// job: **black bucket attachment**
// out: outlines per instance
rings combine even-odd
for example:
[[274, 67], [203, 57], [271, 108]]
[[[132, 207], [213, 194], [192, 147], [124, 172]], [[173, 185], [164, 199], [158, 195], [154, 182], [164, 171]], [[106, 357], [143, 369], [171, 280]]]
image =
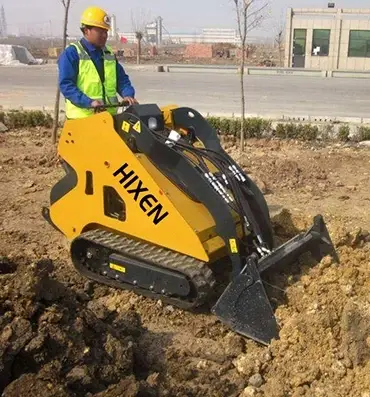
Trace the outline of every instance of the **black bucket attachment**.
[[296, 262], [303, 253], [310, 252], [317, 261], [328, 255], [332, 256], [336, 262], [340, 262], [332, 242], [322, 216], [314, 217], [314, 224], [308, 231], [297, 236], [281, 246], [268, 255], [259, 260], [256, 254], [249, 256], [246, 265], [240, 274], [235, 277], [227, 287], [211, 311], [224, 323], [236, 332], [263, 344], [268, 344], [274, 339], [279, 339], [279, 329], [272, 308], [261, 279], [260, 274], [274, 266], [287, 266]]

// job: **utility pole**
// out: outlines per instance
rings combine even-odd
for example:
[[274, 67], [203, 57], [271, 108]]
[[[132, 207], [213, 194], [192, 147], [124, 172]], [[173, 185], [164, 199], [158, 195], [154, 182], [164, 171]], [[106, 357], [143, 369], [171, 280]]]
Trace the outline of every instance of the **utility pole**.
[[2, 4], [0, 15], [0, 37], [2, 37], [6, 38], [7, 36], [7, 24], [6, 19], [4, 6]]
[[162, 44], [163, 36], [163, 19], [160, 15], [156, 20], [156, 44], [159, 48]]
[[51, 43], [51, 47], [54, 47], [53, 30], [52, 29], [52, 22], [53, 21], [49, 20], [50, 33]]

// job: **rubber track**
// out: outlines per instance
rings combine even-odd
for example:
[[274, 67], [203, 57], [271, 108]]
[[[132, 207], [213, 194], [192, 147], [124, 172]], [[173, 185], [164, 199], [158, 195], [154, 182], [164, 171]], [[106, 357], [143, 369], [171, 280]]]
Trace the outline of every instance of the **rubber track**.
[[135, 291], [139, 294], [155, 299], [160, 299], [165, 302], [184, 309], [190, 309], [201, 305], [206, 302], [215, 285], [216, 281], [212, 272], [209, 268], [206, 263], [196, 259], [149, 243], [131, 239], [102, 229], [96, 229], [79, 235], [75, 240], [87, 240], [102, 247], [111, 251], [110, 254], [115, 253], [124, 255], [168, 269], [186, 275], [188, 280], [197, 291], [197, 295], [193, 301], [189, 301], [182, 298], [174, 298], [152, 292], [148, 290], [133, 286], [113, 280], [109, 277], [94, 272], [86, 268], [83, 263], [78, 263], [77, 269], [89, 277], [89, 273], [95, 281], [100, 281], [115, 288], [127, 289]]

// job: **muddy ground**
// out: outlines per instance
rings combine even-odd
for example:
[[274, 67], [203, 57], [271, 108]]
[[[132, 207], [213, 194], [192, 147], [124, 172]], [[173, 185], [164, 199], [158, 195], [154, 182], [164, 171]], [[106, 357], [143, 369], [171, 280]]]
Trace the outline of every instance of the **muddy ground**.
[[99, 286], [79, 276], [70, 263], [64, 238], [46, 224], [40, 214], [42, 206], [48, 204], [49, 189], [63, 174], [54, 154], [47, 131], [41, 130], [0, 133], [0, 390], [4, 397], [58, 396], [261, 396], [370, 397], [370, 237], [366, 230], [370, 230], [370, 150], [356, 146], [348, 147], [339, 144], [317, 145], [278, 141], [250, 141], [243, 157], [230, 141], [224, 142], [227, 149], [255, 179], [272, 205], [283, 205], [286, 210], [274, 217], [274, 228], [278, 238], [286, 239], [310, 226], [313, 215], [320, 213], [324, 215], [341, 260], [339, 266], [328, 257], [318, 264], [303, 260], [301, 265], [270, 276], [267, 284], [281, 329], [280, 339], [265, 347], [232, 333], [204, 309], [199, 313], [190, 313], [136, 295]]

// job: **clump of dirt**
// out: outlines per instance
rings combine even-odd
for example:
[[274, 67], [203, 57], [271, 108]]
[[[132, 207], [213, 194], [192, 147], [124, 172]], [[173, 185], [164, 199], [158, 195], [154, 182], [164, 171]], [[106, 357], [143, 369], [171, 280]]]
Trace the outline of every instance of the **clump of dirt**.
[[[188, 333], [175, 335], [151, 332], [142, 325], [137, 304], [152, 315], [164, 313], [165, 317], [177, 317], [180, 311], [170, 306], [163, 307], [161, 302], [149, 301], [127, 292], [113, 290], [87, 281], [82, 288], [71, 287], [55, 278], [55, 270], [60, 264], [47, 259], [32, 263], [21, 257], [6, 258], [2, 257], [0, 261], [0, 391], [6, 397], [37, 395], [50, 396], [101, 396], [174, 396], [191, 395], [200, 397], [211, 393], [216, 396], [237, 396], [246, 384], [230, 362], [244, 351], [243, 339], [220, 326], [214, 318], [206, 324], [207, 332], [198, 330], [198, 338], [192, 338]], [[183, 324], [186, 319], [182, 318], [179, 323]]]
[[[290, 190], [307, 186], [316, 187], [319, 183], [321, 187], [325, 187], [328, 182], [328, 169], [313, 159], [294, 158], [294, 156], [288, 156], [281, 150], [279, 141], [271, 141], [259, 152], [257, 160], [255, 154], [251, 156], [247, 153], [242, 155], [239, 162], [246, 172], [251, 174], [252, 178], [257, 178], [263, 181], [267, 186], [268, 191], [272, 191], [278, 188], [284, 188]], [[298, 149], [292, 143], [292, 148]], [[300, 142], [299, 145], [305, 145]]]
[[[34, 263], [30, 263], [19, 261], [15, 264], [2, 257], [0, 265], [3, 274], [0, 278], [0, 390], [4, 392], [4, 397], [34, 395], [39, 389], [44, 391], [38, 395], [84, 395], [89, 392], [96, 393], [106, 390], [110, 385], [117, 385], [122, 380], [134, 374], [134, 353], [138, 339], [144, 331], [139, 318], [134, 311], [108, 312], [103, 314], [93, 305], [88, 305], [91, 298], [84, 290], [75, 292], [51, 277], [54, 267], [51, 260], [44, 260]], [[133, 378], [133, 388], [146, 389]]]
[[318, 265], [298, 277], [292, 277], [292, 283], [286, 290], [286, 304], [279, 307], [276, 313], [281, 326], [280, 339], [272, 344], [271, 349], [272, 360], [262, 369], [266, 383], [262, 389], [266, 395], [284, 395], [288, 393], [297, 396], [361, 396], [370, 391], [370, 300], [370, 285], [368, 279], [370, 246], [368, 242], [364, 248], [343, 247], [338, 250], [341, 261], [339, 265], [326, 258]]
[[[369, 281], [370, 235], [365, 231], [348, 231], [340, 224], [331, 223], [331, 233], [340, 258], [339, 264], [327, 256], [318, 264], [311, 266], [306, 262], [298, 271], [277, 275], [270, 280], [275, 288], [284, 288], [284, 301], [277, 306], [276, 314], [281, 328], [279, 340], [273, 342], [269, 348], [260, 350], [252, 357], [248, 352], [238, 357], [235, 363], [239, 371], [248, 377], [257, 372], [262, 376], [264, 382], [259, 388], [255, 388], [255, 395], [262, 396], [367, 396], [370, 391], [370, 285]], [[295, 223], [293, 218], [293, 223], [300, 230], [301, 218]]]
[[317, 142], [308, 143], [291, 140], [286, 142], [278, 139], [271, 139], [249, 140], [244, 153], [240, 152], [234, 137], [229, 137], [225, 143], [226, 151], [237, 160], [246, 172], [266, 186], [266, 193], [270, 193], [280, 189], [290, 191], [294, 189], [302, 189], [317, 195], [332, 187], [349, 191], [361, 190], [365, 181], [369, 182], [369, 173], [362, 169], [364, 165], [369, 162], [369, 152], [360, 148], [351, 149], [342, 144], [325, 145]]
[[263, 162], [263, 175], [261, 172], [260, 178], [265, 179], [267, 175], [274, 175], [274, 179], [271, 180], [270, 186], [274, 189], [277, 185], [283, 187], [291, 189], [305, 186], [308, 184], [313, 184], [327, 180], [327, 175], [326, 170], [314, 163], [309, 167], [301, 167], [298, 161], [286, 159], [277, 159], [275, 160]]

